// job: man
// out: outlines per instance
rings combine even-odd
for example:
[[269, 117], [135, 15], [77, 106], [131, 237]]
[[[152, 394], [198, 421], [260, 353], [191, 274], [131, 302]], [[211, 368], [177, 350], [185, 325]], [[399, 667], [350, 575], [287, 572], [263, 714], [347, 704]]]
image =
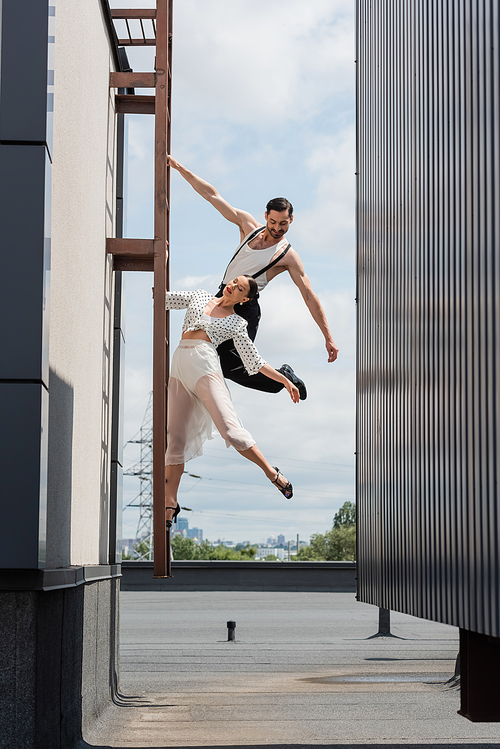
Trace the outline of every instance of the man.
[[[218, 192], [214, 187], [177, 162], [172, 156], [167, 156], [168, 164], [179, 172], [195, 191], [214, 206], [225, 219], [238, 226], [240, 233], [240, 244], [226, 270], [218, 295], [220, 296], [226, 283], [239, 275], [250, 275], [254, 277], [261, 291], [279, 274], [287, 271], [300, 292], [313, 318], [324, 336], [329, 362], [334, 362], [339, 351], [330, 332], [324, 311], [317, 296], [312, 288], [299, 255], [284, 238], [293, 220], [293, 208], [290, 202], [284, 198], [274, 198], [266, 206], [265, 225], [261, 224], [248, 212], [232, 207]], [[230, 340], [218, 348], [219, 355], [224, 376], [246, 387], [269, 392], [280, 392], [282, 385], [260, 374], [250, 376], [246, 372], [232, 344]], [[255, 339], [260, 318], [260, 308], [256, 299], [240, 310], [234, 309], [248, 321], [248, 332], [251, 339]], [[302, 400], [308, 396], [304, 383], [286, 363], [278, 370], [298, 388]]]

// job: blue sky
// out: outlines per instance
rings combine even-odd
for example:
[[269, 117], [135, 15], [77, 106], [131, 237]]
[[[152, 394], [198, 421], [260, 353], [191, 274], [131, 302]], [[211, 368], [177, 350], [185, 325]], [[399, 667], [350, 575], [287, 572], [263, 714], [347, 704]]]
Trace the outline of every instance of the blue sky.
[[[274, 280], [260, 297], [263, 315], [256, 343], [262, 356], [276, 368], [287, 361], [308, 384], [309, 398], [295, 406], [285, 392], [277, 395], [257, 393], [229, 384], [237, 412], [270, 462], [279, 466], [294, 485], [294, 498], [288, 503], [257, 468], [226, 447], [219, 437], [206, 444], [205, 455], [186, 466], [202, 480], [183, 477], [179, 502], [195, 510], [188, 515], [191, 527], [201, 527], [209, 539], [262, 542], [271, 534], [305, 538], [331, 527], [333, 515], [345, 500], [354, 500], [355, 301], [354, 244], [355, 117], [354, 6], [343, 0], [182, 0], [174, 3], [173, 125], [172, 155], [215, 186], [229, 202], [262, 220], [267, 199], [283, 194], [293, 203], [296, 217], [287, 237], [301, 256], [313, 287], [321, 300], [340, 353], [337, 362], [328, 365], [323, 338], [287, 273]], [[204, 288], [215, 291], [238, 240], [239, 230], [224, 219], [173, 171], [171, 189], [171, 289]], [[148, 273], [126, 275], [126, 330], [125, 439], [130, 439], [140, 426], [151, 388], [152, 280]], [[128, 116], [127, 236], [152, 237], [152, 173], [153, 121], [146, 116]], [[133, 70], [152, 70], [152, 50], [129, 50]], [[123, 537], [135, 536], [137, 517], [134, 510], [125, 510]], [[183, 312], [171, 314], [171, 344], [179, 339]], [[138, 493], [136, 479], [124, 479], [124, 504]], [[111, 7], [152, 7], [150, 2], [116, 0]], [[134, 446], [125, 449], [126, 466], [137, 459]]]

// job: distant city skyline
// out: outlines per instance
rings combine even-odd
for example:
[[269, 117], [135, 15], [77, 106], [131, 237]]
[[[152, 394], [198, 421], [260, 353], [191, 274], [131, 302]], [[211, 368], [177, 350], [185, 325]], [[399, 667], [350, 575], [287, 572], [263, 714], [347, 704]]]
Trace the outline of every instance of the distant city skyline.
[[[225, 545], [229, 547], [233, 547], [243, 545], [254, 546], [258, 548], [257, 556], [263, 554], [266, 549], [270, 554], [275, 549], [279, 547], [286, 547], [289, 542], [292, 549], [297, 549], [297, 537], [290, 539], [286, 539], [284, 535], [279, 533], [277, 537], [269, 536], [266, 543], [261, 543], [257, 541], [240, 541], [236, 542], [219, 538], [214, 540], [206, 539], [213, 545]], [[203, 529], [194, 527], [189, 529], [189, 519], [178, 517], [178, 523], [174, 525], [171, 531], [172, 535], [178, 533], [188, 538], [192, 538], [195, 542], [200, 543], [204, 540], [204, 536]], [[123, 554], [129, 554], [133, 551], [134, 545], [138, 544], [144, 541], [145, 534], [143, 533], [139, 537], [122, 539]], [[300, 547], [306, 546], [309, 540], [300, 539], [299, 543]]]

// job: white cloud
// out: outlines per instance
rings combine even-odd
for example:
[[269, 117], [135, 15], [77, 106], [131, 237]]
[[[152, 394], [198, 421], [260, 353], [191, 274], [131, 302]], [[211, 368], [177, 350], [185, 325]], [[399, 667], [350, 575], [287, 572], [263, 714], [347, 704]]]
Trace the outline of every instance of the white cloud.
[[[273, 465], [278, 465], [295, 485], [295, 498], [288, 503], [257, 469], [218, 439], [207, 444], [204, 456], [187, 465], [187, 471], [204, 476], [201, 481], [184, 476], [181, 488], [180, 503], [195, 508], [189, 525], [201, 527], [209, 538], [261, 541], [281, 531], [290, 539], [299, 531], [302, 538], [330, 527], [334, 512], [353, 495], [355, 314], [354, 305], [354, 22], [352, 1], [339, 0], [184, 0], [176, 4], [174, 18], [173, 154], [218, 188], [231, 203], [261, 218], [266, 201], [274, 195], [285, 194], [294, 204], [296, 216], [289, 238], [302, 257], [313, 286], [321, 300], [340, 351], [338, 362], [327, 364], [323, 338], [289, 277], [279, 277], [262, 295], [263, 318], [256, 345], [275, 367], [288, 361], [308, 384], [308, 400], [294, 406], [285, 392], [274, 396], [230, 385], [237, 412]], [[171, 278], [177, 288], [204, 287], [215, 291], [238, 238], [237, 228], [226, 222], [175, 173], [172, 177]], [[137, 273], [127, 281], [125, 436], [126, 440], [140, 427], [151, 383], [151, 279]], [[129, 190], [127, 211], [129, 236], [152, 236], [152, 118], [133, 117], [129, 127]], [[135, 71], [152, 69], [152, 50], [129, 50], [129, 57]], [[112, 7], [153, 7], [149, 0], [113, 0]], [[171, 313], [171, 342], [178, 340], [183, 312]], [[133, 493], [131, 479], [126, 490]]]
[[355, 130], [353, 124], [349, 127], [327, 135], [321, 134], [316, 136], [305, 160], [305, 168], [314, 176], [315, 188], [315, 199], [313, 207], [301, 212], [296, 229], [298, 237], [309, 249], [312, 254], [329, 254], [338, 259], [353, 261], [355, 209]]
[[[323, 336], [308, 310], [299, 291], [285, 273], [282, 277], [272, 281], [272, 285], [262, 293], [260, 298], [264, 323], [259, 334], [259, 345], [263, 350], [268, 347], [278, 355], [301, 355], [314, 350], [319, 357], [326, 359]], [[353, 357], [355, 352], [354, 301], [349, 290], [332, 291], [316, 288], [333, 336], [344, 357]]]
[[201, 100], [208, 119], [221, 116], [229, 122], [265, 129], [286, 119], [301, 120], [315, 118], [334, 96], [348, 92], [352, 88], [354, 48], [353, 37], [353, 11], [351, 3], [331, 0], [316, 0], [312, 4], [300, 0], [185, 0], [176, 11], [175, 35], [188, 41], [174, 48], [175, 61], [181, 85], [192, 92], [192, 110], [189, 101], [185, 103], [186, 112], [195, 111]]
[[176, 288], [183, 290], [201, 288], [215, 288], [219, 282], [218, 277], [211, 275], [196, 276], [194, 275], [190, 276], [188, 275], [176, 281]]

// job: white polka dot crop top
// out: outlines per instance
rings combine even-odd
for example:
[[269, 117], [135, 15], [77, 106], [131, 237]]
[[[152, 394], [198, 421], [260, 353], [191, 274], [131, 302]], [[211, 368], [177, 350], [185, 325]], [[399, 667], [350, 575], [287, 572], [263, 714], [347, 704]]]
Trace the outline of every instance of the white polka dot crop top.
[[247, 329], [247, 322], [240, 316], [234, 313], [224, 318], [213, 318], [204, 313], [207, 304], [214, 296], [203, 289], [192, 291], [184, 291], [166, 292], [166, 310], [187, 309], [182, 328], [183, 332], [189, 331], [204, 330], [214, 345], [218, 346], [225, 341], [232, 339], [247, 372], [251, 375], [255, 374], [267, 363], [259, 354], [255, 346], [248, 336]]

